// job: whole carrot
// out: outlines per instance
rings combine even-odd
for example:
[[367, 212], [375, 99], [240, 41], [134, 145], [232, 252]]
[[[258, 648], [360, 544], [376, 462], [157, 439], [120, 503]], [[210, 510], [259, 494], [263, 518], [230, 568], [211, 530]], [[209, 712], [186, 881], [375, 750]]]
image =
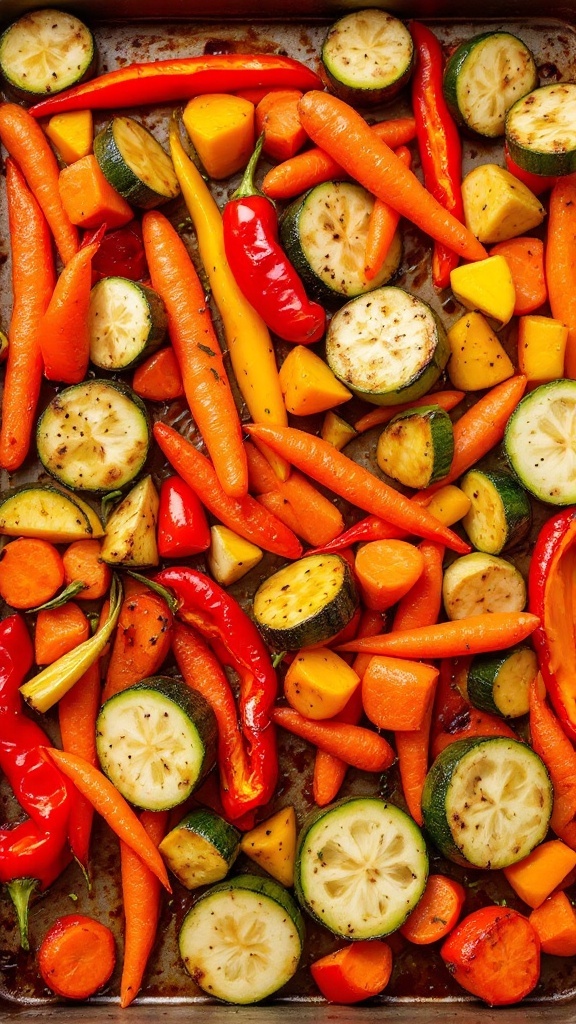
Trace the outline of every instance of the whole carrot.
[[394, 153], [386, 143], [376, 137], [363, 119], [352, 107], [333, 95], [313, 90], [305, 95], [299, 103], [299, 111], [302, 124], [312, 141], [324, 149], [355, 179], [374, 195], [383, 200], [437, 241], [442, 242], [468, 260], [481, 260], [487, 257], [486, 250], [470, 231], [448, 211], [442, 207]]
[[[121, 841], [120, 849], [122, 895], [125, 921], [124, 956], [120, 990], [120, 1004], [123, 1009], [134, 1000], [141, 986], [145, 970], [155, 939], [160, 913], [160, 903], [161, 887], [156, 877], [128, 845]], [[142, 811], [140, 821], [151, 841], [157, 848], [167, 831], [168, 812], [158, 812]]]
[[39, 335], [40, 346], [44, 363], [44, 374], [49, 379], [71, 384], [80, 383], [84, 378], [88, 369], [90, 350], [90, 338], [88, 324], [88, 314], [92, 282], [91, 263], [100, 245], [96, 241], [81, 248], [71, 259], [58, 279], [50, 302], [40, 324]]
[[545, 253], [545, 266], [549, 300], [553, 317], [559, 320], [568, 327], [568, 337], [565, 358], [565, 376], [571, 378], [576, 378], [576, 181], [573, 174], [558, 179], [551, 192], [550, 199], [547, 238]]
[[168, 654], [171, 646], [173, 619], [171, 612], [163, 598], [146, 586], [134, 580], [127, 580], [125, 594], [120, 611], [116, 631], [106, 675], [106, 681], [101, 700], [102, 703], [117, 693], [138, 682], [157, 673]]
[[72, 225], [62, 205], [58, 185], [59, 171], [57, 162], [46, 136], [36, 120], [21, 106], [10, 103], [5, 103], [0, 106], [0, 139], [10, 154], [18, 164], [47, 221], [55, 240], [58, 251], [64, 264], [68, 263], [78, 250], [78, 232], [76, 227]]
[[517, 643], [529, 636], [540, 625], [538, 617], [528, 613], [496, 612], [467, 617], [457, 620], [349, 642], [341, 646], [337, 650], [371, 653], [418, 659], [445, 658], [482, 653], [504, 649]]
[[220, 348], [202, 286], [182, 240], [164, 215], [155, 211], [148, 211], [142, 221], [144, 245], [153, 286], [163, 299], [167, 310], [170, 336], [182, 374], [186, 399], [213, 461], [217, 476], [225, 492], [232, 497], [243, 497], [247, 492], [247, 468], [239, 418], [226, 372]]
[[54, 288], [55, 276], [50, 235], [46, 221], [21, 172], [12, 159], [6, 160], [6, 183], [12, 259], [13, 312], [9, 330], [9, 346], [2, 406], [2, 420], [0, 432], [0, 466], [11, 473], [21, 466], [28, 452], [42, 377], [42, 361], [38, 331], [40, 322], [47, 308]]
[[[400, 220], [400, 215], [383, 200], [376, 198], [371, 212], [366, 240], [365, 257], [365, 275], [368, 280], [372, 280], [383, 266], [391, 245]], [[396, 155], [409, 169], [411, 165], [411, 152], [403, 145], [396, 150]]]
[[408, 499], [337, 450], [330, 444], [317, 437], [298, 429], [256, 425], [246, 427], [251, 436], [262, 441], [306, 474], [359, 507], [411, 533], [444, 543], [451, 549], [463, 553], [469, 551], [468, 545], [423, 508], [418, 508]]
[[426, 395], [409, 403], [405, 403], [390, 407], [379, 407], [362, 416], [354, 425], [354, 429], [360, 433], [379, 425], [385, 425], [400, 412], [410, 409], [433, 404], [449, 412], [459, 404], [465, 396], [465, 392], [459, 391], [444, 391]]
[[292, 708], [278, 707], [273, 710], [271, 717], [275, 723], [305, 740], [316, 745], [320, 749], [339, 757], [348, 764], [364, 771], [377, 772], [383, 771], [394, 762], [394, 753], [387, 741], [376, 733], [366, 728], [333, 720], [315, 721], [305, 718]]
[[[66, 752], [81, 757], [96, 769], [98, 765], [95, 740], [96, 721], [101, 700], [100, 662], [95, 662], [75, 685], [60, 700], [58, 706], [59, 724], [63, 747]], [[90, 839], [94, 810], [92, 805], [86, 797], [78, 793], [72, 805], [68, 826], [68, 837], [73, 854], [87, 877]]]

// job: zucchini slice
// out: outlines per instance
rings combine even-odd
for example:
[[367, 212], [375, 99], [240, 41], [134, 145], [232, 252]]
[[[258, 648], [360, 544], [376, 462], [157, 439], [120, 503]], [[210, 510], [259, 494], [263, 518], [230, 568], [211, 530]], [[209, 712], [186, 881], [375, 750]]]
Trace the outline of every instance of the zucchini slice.
[[207, 994], [230, 1003], [245, 1004], [255, 1003], [274, 993], [295, 975], [302, 952], [304, 937], [304, 923], [299, 910], [289, 893], [275, 880], [247, 874], [212, 887], [199, 898], [184, 919], [179, 935], [179, 948], [184, 965], [195, 982]]
[[131, 368], [153, 353], [163, 342], [167, 327], [167, 314], [162, 299], [153, 289], [128, 279], [120, 277], [108, 277], [102, 279], [92, 288], [88, 318], [90, 341], [90, 361], [98, 367], [110, 371]]
[[451, 621], [469, 616], [493, 612], [521, 612], [526, 604], [526, 587], [522, 575], [512, 564], [504, 559], [480, 552], [474, 552], [454, 560], [444, 573], [443, 586], [443, 596], [445, 611]]
[[146, 679], [109, 698], [100, 709], [96, 725], [96, 747], [102, 769], [125, 799], [138, 807], [155, 811], [170, 809], [187, 799], [214, 765], [216, 753], [216, 722], [213, 711], [205, 699], [179, 679], [158, 676]]
[[479, 655], [473, 658], [468, 671], [466, 685], [466, 696], [470, 703], [481, 710], [507, 718], [516, 718], [528, 713], [530, 684], [537, 674], [538, 664], [535, 652], [529, 647], [521, 646], [506, 651], [493, 654]]
[[140, 122], [129, 116], [117, 116], [94, 138], [94, 154], [104, 175], [112, 187], [132, 205], [144, 209], [150, 209], [176, 197], [181, 192], [171, 159], [156, 139]]
[[504, 439], [505, 452], [511, 467], [523, 487], [539, 500], [554, 505], [568, 505], [576, 502], [576, 380], [563, 379], [542, 385], [523, 398], [508, 421]]
[[470, 499], [471, 505], [469, 510], [462, 520], [462, 524], [473, 546], [479, 551], [496, 555], [523, 539], [529, 531], [532, 517], [530, 501], [522, 487], [508, 474], [495, 471], [470, 470], [463, 478], [460, 485], [462, 490]]
[[329, 30], [322, 47], [321, 55], [324, 69], [333, 91], [341, 98], [355, 105], [375, 105], [393, 98], [407, 82], [411, 74], [414, 61], [414, 45], [409, 31], [401, 21], [384, 11], [377, 9], [366, 9], [349, 14], [337, 21]]
[[92, 491], [108, 491], [124, 487], [139, 473], [146, 460], [151, 438], [150, 424], [145, 405], [129, 387], [118, 382], [103, 380], [89, 380], [61, 391], [49, 404], [39, 419], [37, 430], [37, 446], [40, 459], [46, 470], [65, 485], [73, 489]]
[[571, 82], [561, 82], [539, 88], [534, 87], [533, 91], [517, 101], [510, 110], [506, 119], [506, 141], [510, 155], [517, 165], [523, 169], [541, 175], [564, 175], [576, 171], [576, 84]]
[[511, 33], [499, 31], [480, 34], [459, 46], [447, 63], [444, 75], [444, 94], [453, 115], [459, 124], [483, 136], [492, 138], [504, 135], [506, 114], [516, 101], [538, 86], [538, 73], [532, 53], [522, 41]]
[[450, 356], [450, 347], [444, 327], [432, 309], [421, 300], [399, 288], [388, 286], [361, 296], [349, 302], [333, 316], [326, 337], [326, 358], [334, 374], [360, 398], [377, 405], [393, 405], [409, 402], [426, 394], [438, 379]]
[[157, 541], [157, 527], [159, 504], [159, 497], [151, 477], [147, 476], [136, 484], [111, 514], [106, 525], [105, 536], [101, 551], [101, 560], [109, 564], [130, 567], [150, 567], [159, 565], [159, 555]]
[[341, 304], [342, 300], [368, 292], [386, 283], [398, 269], [402, 254], [401, 235], [396, 232], [387, 256], [382, 267], [371, 281], [365, 277], [365, 254], [368, 229], [374, 198], [359, 184], [329, 181], [313, 188], [289, 206], [281, 221], [281, 239], [288, 256], [309, 290], [319, 302], [332, 306]]
[[283, 568], [262, 583], [254, 597], [253, 611], [255, 620], [265, 640], [272, 649], [277, 651], [294, 650], [321, 642], [334, 636], [344, 628], [352, 618], [358, 605], [358, 597], [350, 565], [340, 555], [327, 553], [307, 556]]
[[31, 100], [52, 95], [78, 84], [90, 76], [96, 65], [96, 50], [93, 35], [84, 23], [69, 13], [52, 9], [30, 11], [8, 27], [0, 38], [0, 70], [10, 88], [19, 98]]
[[398, 413], [380, 435], [377, 448], [377, 461], [380, 468], [386, 475], [408, 487], [418, 489], [425, 488], [448, 474], [452, 461], [454, 449], [452, 422], [446, 411], [438, 406], [432, 405]]
[[159, 849], [168, 867], [184, 887], [190, 890], [220, 881], [226, 876], [237, 856], [240, 848], [240, 834], [238, 830], [210, 809], [202, 807], [193, 811], [180, 821], [178, 825], [168, 833], [159, 845]]
[[6, 493], [0, 499], [0, 535], [30, 537], [47, 540], [54, 544], [69, 543], [88, 538], [98, 538], [103, 536], [104, 531], [95, 513], [90, 509], [96, 521], [91, 518], [73, 495], [69, 495], [52, 486], [30, 484]]
[[458, 864], [484, 869], [500, 869], [522, 860], [545, 838], [552, 810], [553, 792], [547, 770], [539, 757], [528, 745], [512, 739], [499, 737], [478, 737], [452, 742], [435, 760], [427, 776], [422, 797], [422, 809], [425, 827], [435, 844], [446, 857]]
[[351, 940], [373, 939], [387, 935], [399, 928], [422, 896], [428, 875], [428, 859], [424, 839], [419, 828], [409, 816], [397, 807], [377, 798], [353, 797], [314, 812], [304, 822], [300, 836], [296, 858], [295, 882], [296, 894], [302, 906], [319, 922], [335, 934]]

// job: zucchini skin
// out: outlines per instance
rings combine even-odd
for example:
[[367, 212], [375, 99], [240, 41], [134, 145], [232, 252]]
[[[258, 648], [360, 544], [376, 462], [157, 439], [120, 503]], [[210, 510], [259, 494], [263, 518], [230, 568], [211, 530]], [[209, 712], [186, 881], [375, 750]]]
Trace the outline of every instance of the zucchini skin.
[[[530, 446], [530, 435], [526, 430], [525, 420], [531, 413], [531, 407], [535, 408], [542, 400], [552, 402], [556, 400], [556, 393], [565, 406], [567, 402], [566, 393], [576, 411], [576, 381], [571, 379], [561, 379], [540, 385], [523, 397], [508, 420], [504, 436], [504, 451], [513, 474], [523, 488], [540, 501], [555, 506], [570, 505], [576, 503], [576, 482], [569, 479], [557, 479], [540, 484], [534, 480], [526, 465], [527, 459], [526, 453], [518, 450], [520, 439], [526, 438], [526, 449]], [[518, 438], [514, 436], [518, 425]]]
[[113, 364], [107, 364], [97, 361], [94, 356], [94, 347], [91, 340], [90, 360], [96, 367], [109, 371], [122, 371], [134, 368], [154, 353], [162, 344], [166, 336], [168, 321], [165, 305], [160, 295], [150, 287], [123, 277], [108, 277], [100, 280], [93, 286], [91, 296], [91, 303], [96, 300], [98, 293], [106, 289], [108, 281], [123, 282], [126, 286], [135, 290], [139, 293], [148, 309], [149, 331], [140, 351], [134, 358], [126, 362], [117, 361]]
[[565, 98], [571, 94], [573, 103], [576, 102], [576, 84], [572, 82], [560, 82], [536, 88], [517, 101], [507, 113], [505, 130], [507, 147], [510, 157], [522, 170], [542, 176], [562, 176], [576, 172], [576, 127], [574, 131], [574, 148], [552, 151], [545, 151], [521, 143], [514, 129], [514, 120], [524, 105], [553, 92], [564, 93]]
[[[448, 474], [453, 459], [454, 449], [452, 423], [446, 411], [433, 404], [401, 412], [394, 417], [383, 431], [378, 442], [377, 460], [382, 471], [406, 486], [414, 488], [425, 488], [440, 480]], [[408, 473], [397, 476], [393, 460], [386, 459], [387, 464], [383, 466], [386, 441], [388, 437], [394, 444], [394, 433], [398, 432], [397, 442], [398, 450], [402, 444], [410, 447], [410, 420], [424, 419], [428, 421], [430, 429], [430, 441], [432, 452], [427, 479], [413, 480], [408, 479]], [[402, 433], [403, 424], [405, 429]]]
[[[67, 89], [81, 84], [96, 75], [98, 68], [98, 54], [93, 34], [86, 24], [77, 19], [91, 45], [91, 57], [82, 74], [74, 79], [55, 86], [51, 80], [49, 87], [43, 90], [27, 89], [13, 81], [7, 73], [3, 59], [3, 52], [8, 37], [17, 27], [23, 21], [35, 14], [43, 14], [48, 12], [41, 10], [37, 12], [30, 12], [7, 27], [0, 37], [0, 73], [5, 83], [4, 88], [6, 93], [15, 100], [28, 103], [57, 95]], [[66, 12], [55, 11], [56, 16]]]
[[[463, 527], [475, 549], [495, 556], [524, 539], [530, 530], [532, 519], [532, 512], [529, 500], [524, 490], [512, 475], [496, 471], [474, 469], [468, 472], [461, 481], [461, 488], [473, 502], [471, 508], [462, 521]], [[499, 543], [489, 544], [481, 538], [473, 525], [474, 517], [474, 482], [476, 478], [485, 479], [495, 490], [500, 500], [507, 530]]]
[[[240, 850], [240, 832], [208, 807], [199, 807], [189, 813], [166, 835], [160, 844], [159, 848], [171, 871], [186, 888], [195, 888], [223, 878], [231, 868]], [[171, 840], [178, 840], [178, 833], [187, 833], [210, 846], [222, 861], [221, 869], [216, 875], [212, 866], [212, 877], [206, 877], [209, 866], [205, 865], [202, 878], [202, 867], [199, 863], [196, 870], [198, 876], [193, 887], [186, 878], [186, 870], [190, 868], [190, 864], [186, 862], [187, 853], [183, 848], [180, 852], [184, 860], [184, 864], [179, 863], [175, 851], [171, 848]]]
[[[520, 717], [515, 715], [506, 715], [496, 703], [493, 689], [499, 673], [513, 654], [522, 651], [530, 651], [536, 662], [536, 657], [529, 647], [518, 647], [509, 650], [492, 654], [478, 655], [473, 658], [468, 671], [466, 687], [467, 698], [474, 707], [503, 718]], [[529, 707], [527, 698], [525, 710], [521, 713], [528, 713]], [[537, 671], [537, 662], [534, 670]]]
[[[397, 77], [382, 87], [356, 86], [344, 83], [331, 69], [328, 49], [333, 36], [340, 31], [342, 22], [366, 14], [371, 17], [373, 9], [366, 11], [359, 11], [342, 18], [330, 27], [324, 40], [321, 51], [321, 57], [324, 74], [328, 81], [333, 92], [344, 101], [353, 105], [368, 106], [373, 106], [391, 101], [409, 81], [414, 68], [416, 52], [415, 45], [411, 46], [409, 58], [404, 68], [399, 68]], [[376, 8], [376, 16], [380, 15], [392, 20], [398, 21]]]
[[[162, 195], [144, 183], [127, 164], [116, 141], [114, 133], [115, 117], [107, 126], [95, 136], [93, 146], [94, 154], [102, 172], [112, 187], [130, 204], [144, 210], [155, 208], [166, 203], [175, 197], [178, 193], [171, 195]], [[153, 135], [133, 118], [125, 118], [134, 122], [152, 138], [155, 145], [162, 148]]]

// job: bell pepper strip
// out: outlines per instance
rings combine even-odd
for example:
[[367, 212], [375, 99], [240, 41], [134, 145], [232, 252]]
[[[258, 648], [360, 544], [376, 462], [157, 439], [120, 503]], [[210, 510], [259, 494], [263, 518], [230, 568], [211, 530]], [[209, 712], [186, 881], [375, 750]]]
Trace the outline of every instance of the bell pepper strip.
[[576, 740], [576, 654], [574, 577], [576, 570], [576, 508], [571, 507], [555, 515], [544, 524], [537, 538], [530, 565], [528, 582], [529, 610], [540, 617], [540, 625], [533, 636], [541, 673], [552, 704], [565, 732], [572, 740]]
[[391, 766], [395, 758], [393, 749], [385, 739], [370, 729], [332, 719], [323, 721], [316, 721], [305, 718], [291, 707], [275, 707], [272, 712], [272, 718], [275, 723], [290, 732], [315, 745], [321, 750], [339, 757], [349, 765], [368, 772], [382, 772]]
[[[68, 752], [82, 756], [94, 766], [98, 767], [98, 760], [95, 741], [97, 716], [102, 700], [100, 669], [100, 661], [96, 661], [84, 674], [80, 679], [61, 699], [58, 706], [59, 724], [63, 749]], [[70, 810], [68, 825], [68, 837], [72, 854], [81, 867], [90, 887], [88, 869], [89, 850], [94, 811], [91, 803], [77, 792]]]
[[549, 301], [553, 317], [568, 327], [568, 336], [565, 357], [565, 377], [576, 379], [576, 179], [574, 175], [568, 175], [558, 179], [552, 189], [550, 196], [548, 225], [545, 255], [545, 270]]
[[264, 138], [261, 134], [239, 187], [225, 207], [223, 215], [224, 246], [227, 261], [242, 293], [272, 331], [284, 340], [299, 344], [311, 344], [320, 340], [325, 330], [325, 313], [323, 307], [307, 298], [303, 283], [281, 247], [278, 236], [278, 223], [274, 204], [254, 186], [254, 175]]
[[338, 650], [379, 654], [418, 659], [434, 659], [478, 654], [505, 649], [527, 638], [540, 625], [540, 620], [536, 615], [523, 612], [495, 612], [465, 617], [461, 619], [352, 641], [340, 646]]
[[235, 92], [242, 89], [287, 87], [303, 90], [323, 88], [318, 75], [295, 59], [275, 54], [248, 54], [233, 53], [201, 56], [131, 64], [104, 74], [40, 102], [30, 109], [31, 114], [38, 118], [73, 110], [100, 109], [110, 110], [148, 104], [165, 104], [203, 94]]
[[544, 686], [542, 676], [536, 676], [531, 685], [529, 699], [530, 730], [532, 747], [546, 765], [552, 782], [554, 798], [550, 827], [571, 849], [576, 849], [576, 752], [558, 720], [546, 703]]
[[[449, 112], [443, 93], [443, 57], [441, 45], [432, 31], [421, 23], [414, 21], [408, 25], [416, 48], [416, 62], [412, 80], [412, 103], [416, 124], [416, 131], [425, 185], [427, 189], [441, 205], [459, 220], [464, 221], [464, 215], [461, 188], [462, 147], [458, 130]], [[434, 286], [439, 289], [446, 289], [450, 283], [450, 272], [458, 265], [459, 257], [457, 253], [442, 242], [435, 241], [432, 259], [432, 278]]]
[[161, 558], [184, 558], [206, 551], [210, 545], [210, 531], [202, 505], [196, 493], [179, 476], [171, 476], [162, 482], [160, 492], [158, 518], [158, 548]]
[[94, 283], [107, 276], [119, 276], [135, 281], [144, 281], [149, 277], [148, 270], [142, 237], [141, 224], [135, 220], [118, 229], [107, 232], [103, 235], [98, 251], [92, 259], [92, 278]]

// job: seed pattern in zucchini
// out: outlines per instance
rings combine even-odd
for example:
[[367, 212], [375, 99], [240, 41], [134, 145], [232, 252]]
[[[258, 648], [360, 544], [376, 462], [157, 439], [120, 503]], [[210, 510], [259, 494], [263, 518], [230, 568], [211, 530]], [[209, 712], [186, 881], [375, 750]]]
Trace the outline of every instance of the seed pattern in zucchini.
[[524, 490], [511, 475], [495, 471], [470, 470], [463, 478], [460, 486], [471, 502], [470, 509], [463, 519], [462, 524], [471, 542], [477, 550], [497, 556], [500, 552], [523, 539], [529, 531], [532, 517], [530, 502]]
[[108, 371], [129, 369], [149, 356], [160, 346], [165, 336], [167, 325], [167, 317], [163, 301], [153, 289], [122, 277], [108, 277], [101, 280], [92, 288], [88, 318], [90, 342], [90, 360], [97, 367]]
[[193, 811], [184, 818], [167, 834], [159, 845], [159, 849], [167, 865], [183, 886], [190, 890], [220, 881], [226, 876], [237, 856], [240, 848], [240, 834], [236, 828], [210, 809], [202, 807]]
[[517, 102], [509, 111], [506, 121], [506, 141], [513, 160], [523, 169], [542, 175], [563, 175], [576, 171], [576, 82], [561, 82], [536, 88]]
[[94, 66], [96, 54], [94, 40], [91, 32], [80, 20], [67, 12], [49, 9], [28, 12], [6, 29], [0, 40], [0, 69], [9, 86], [23, 98], [40, 98], [50, 96], [79, 83], [89, 76]]
[[377, 448], [377, 462], [383, 472], [405, 486], [416, 489], [428, 487], [448, 474], [452, 461], [454, 449], [452, 422], [446, 411], [433, 404], [413, 410], [407, 410], [395, 416], [380, 435]]
[[521, 574], [508, 560], [479, 552], [474, 552], [453, 561], [445, 571], [443, 581], [443, 597], [446, 614], [452, 621], [473, 615], [495, 612], [521, 612], [526, 604], [526, 586]]
[[178, 196], [180, 189], [171, 159], [153, 135], [139, 122], [132, 117], [123, 116], [114, 118], [94, 139], [94, 154], [104, 175], [115, 190], [133, 205], [145, 209], [152, 208]]
[[335, 93], [350, 103], [365, 104], [376, 104], [392, 98], [409, 79], [414, 61], [414, 45], [409, 31], [401, 21], [384, 11], [377, 9], [367, 9], [347, 15], [339, 20], [329, 29], [322, 48], [322, 59], [326, 73]]
[[576, 502], [576, 381], [565, 379], [542, 385], [523, 398], [510, 418], [505, 433], [504, 444], [508, 461], [521, 484], [536, 498], [553, 505], [568, 505]]

